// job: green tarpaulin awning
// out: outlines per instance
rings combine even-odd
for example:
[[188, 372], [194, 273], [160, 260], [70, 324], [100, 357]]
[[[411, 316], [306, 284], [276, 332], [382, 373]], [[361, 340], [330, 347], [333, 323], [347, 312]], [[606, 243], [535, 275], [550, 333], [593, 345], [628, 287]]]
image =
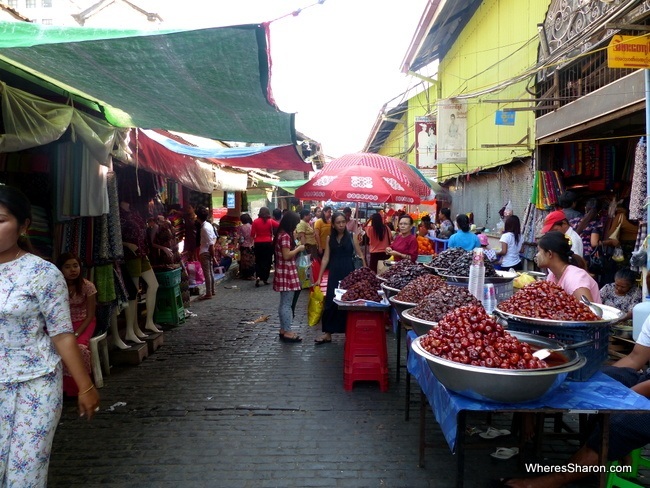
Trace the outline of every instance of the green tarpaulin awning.
[[295, 194], [295, 190], [309, 181], [310, 180], [280, 180], [280, 181], [262, 178], [261, 180], [265, 183], [270, 185], [279, 187], [291, 194]]
[[0, 22], [0, 70], [30, 79], [35, 76], [79, 97], [97, 102], [107, 121], [118, 127], [131, 127], [167, 129], [220, 140], [274, 144], [295, 144], [294, 116], [277, 110], [270, 94], [267, 30], [264, 26], [250, 25], [159, 33], [74, 27], [64, 28], [20, 22]]

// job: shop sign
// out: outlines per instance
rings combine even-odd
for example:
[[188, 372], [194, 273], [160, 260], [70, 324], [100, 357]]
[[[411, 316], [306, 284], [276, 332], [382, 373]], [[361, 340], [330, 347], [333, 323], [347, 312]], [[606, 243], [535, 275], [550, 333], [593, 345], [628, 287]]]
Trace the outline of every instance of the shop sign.
[[217, 221], [228, 213], [228, 209], [224, 207], [217, 207], [219, 208], [214, 208], [212, 209], [213, 213], [213, 220]]
[[233, 209], [236, 207], [235, 198], [235, 192], [226, 192], [226, 207], [229, 209]]
[[514, 126], [515, 124], [515, 111], [509, 110], [497, 110], [495, 118], [495, 125]]
[[607, 59], [609, 68], [650, 68], [650, 33], [642, 36], [634, 36], [614, 35], [607, 48]]

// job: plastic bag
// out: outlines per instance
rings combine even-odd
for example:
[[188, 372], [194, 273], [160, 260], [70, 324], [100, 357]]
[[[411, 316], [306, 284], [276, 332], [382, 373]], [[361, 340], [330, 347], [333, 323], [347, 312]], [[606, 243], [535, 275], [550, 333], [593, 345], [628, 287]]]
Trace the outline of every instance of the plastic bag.
[[612, 255], [612, 260], [616, 262], [621, 262], [625, 260], [624, 253], [621, 247], [616, 247]]
[[200, 262], [196, 261], [191, 261], [186, 263], [186, 268], [189, 278], [189, 282], [190, 286], [200, 285], [205, 283], [205, 278]]
[[311, 288], [313, 279], [311, 258], [308, 253], [301, 253], [296, 260], [296, 263], [299, 280], [301, 284], [301, 289]]
[[324, 301], [325, 297], [321, 290], [319, 286], [314, 286], [311, 290], [309, 298], [308, 307], [308, 326], [316, 326], [319, 322], [321, 318], [323, 312], [324, 306]]

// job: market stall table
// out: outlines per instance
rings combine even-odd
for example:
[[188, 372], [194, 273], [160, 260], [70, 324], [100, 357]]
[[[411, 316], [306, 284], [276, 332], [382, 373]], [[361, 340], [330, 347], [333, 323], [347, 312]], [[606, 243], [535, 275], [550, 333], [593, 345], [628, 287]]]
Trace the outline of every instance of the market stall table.
[[[600, 372], [596, 373], [587, 381], [565, 381], [555, 390], [548, 393], [538, 400], [519, 404], [492, 403], [474, 400], [447, 390], [433, 374], [426, 360], [418, 354], [408, 354], [408, 372], [417, 379], [422, 391], [420, 415], [419, 466], [424, 464], [425, 434], [425, 408], [423, 400], [426, 396], [451, 451], [457, 455], [457, 486], [462, 487], [464, 482], [465, 428], [466, 412], [507, 413], [515, 413], [520, 412], [542, 414], [553, 414], [564, 413], [597, 415], [601, 422], [601, 459], [605, 459], [608, 447], [609, 417], [611, 413], [626, 413], [650, 411], [650, 400], [642, 396]], [[411, 330], [407, 337], [409, 343], [416, 339], [416, 334]], [[604, 488], [607, 473], [601, 473], [600, 486]]]

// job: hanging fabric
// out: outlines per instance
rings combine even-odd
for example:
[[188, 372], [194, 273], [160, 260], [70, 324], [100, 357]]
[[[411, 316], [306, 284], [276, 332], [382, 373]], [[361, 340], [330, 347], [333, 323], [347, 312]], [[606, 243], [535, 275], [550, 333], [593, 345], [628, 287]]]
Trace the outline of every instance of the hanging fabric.
[[646, 158], [647, 150], [647, 146], [645, 137], [641, 137], [636, 146], [634, 158], [634, 163], [630, 198], [629, 209], [629, 218], [633, 220], [646, 220], [647, 212], [644, 206], [647, 195], [647, 162]]

